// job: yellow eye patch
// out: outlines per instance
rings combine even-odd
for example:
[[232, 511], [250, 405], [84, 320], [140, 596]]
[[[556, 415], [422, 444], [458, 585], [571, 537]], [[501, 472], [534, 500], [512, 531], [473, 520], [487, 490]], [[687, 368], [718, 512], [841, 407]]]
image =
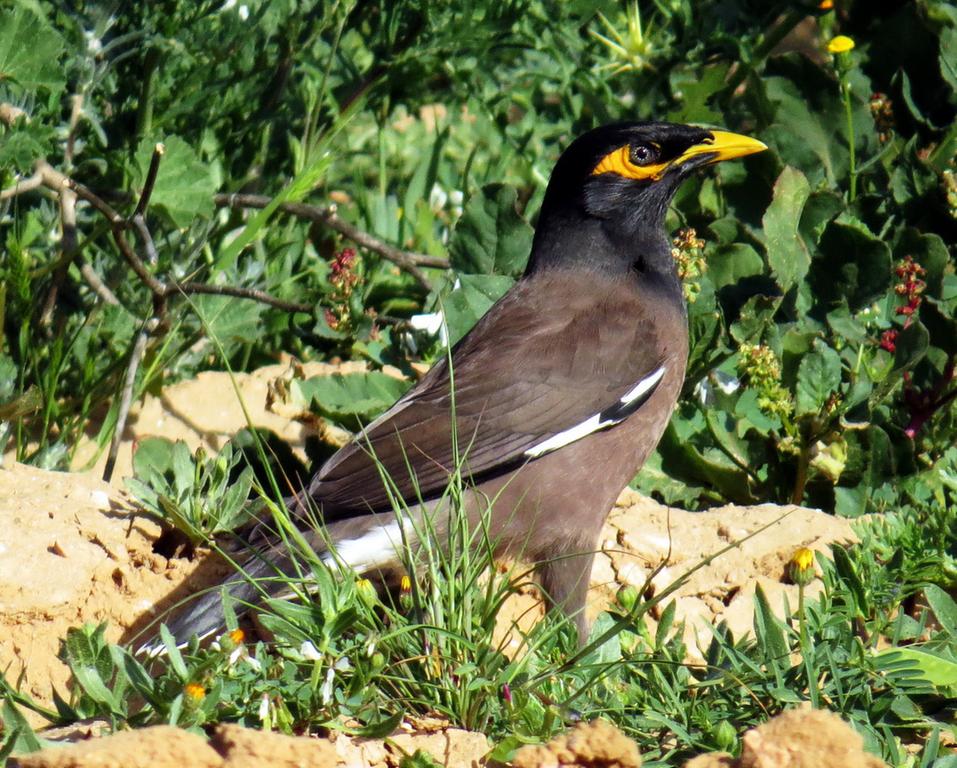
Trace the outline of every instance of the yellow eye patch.
[[630, 146], [626, 145], [607, 154], [596, 166], [591, 175], [600, 175], [606, 173], [614, 173], [626, 178], [638, 180], [659, 180], [671, 163], [666, 162], [642, 166], [635, 165], [630, 158]]

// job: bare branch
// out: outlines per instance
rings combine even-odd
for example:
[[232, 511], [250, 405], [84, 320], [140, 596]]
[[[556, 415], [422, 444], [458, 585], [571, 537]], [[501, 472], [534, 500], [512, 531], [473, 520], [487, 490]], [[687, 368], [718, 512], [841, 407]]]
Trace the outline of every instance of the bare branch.
[[[431, 267], [441, 269], [448, 269], [450, 265], [447, 259], [414, 252], [405, 251], [385, 242], [345, 221], [339, 217], [334, 206], [323, 207], [300, 203], [282, 203], [278, 208], [289, 214], [328, 226], [359, 245], [382, 256], [410, 274], [427, 290], [432, 289], [429, 282], [419, 267]], [[214, 197], [215, 204], [220, 207], [263, 209], [273, 201], [269, 196], [244, 194], [219, 194]]]
[[70, 265], [77, 255], [78, 245], [76, 226], [76, 193], [67, 186], [61, 186], [58, 193], [60, 210], [61, 232], [61, 249], [63, 256], [53, 274], [51, 283], [39, 319], [40, 325], [46, 329], [50, 324], [59, 293], [67, 274]]
[[216, 285], [190, 282], [182, 283], [171, 282], [167, 284], [166, 296], [174, 293], [193, 294], [224, 295], [254, 300], [281, 309], [291, 312], [313, 313], [315, 307], [311, 305], [283, 300], [257, 289], [244, 288], [232, 286]]
[[118, 298], [82, 256], [78, 255], [75, 260], [82, 275], [91, 288], [100, 298], [104, 303], [116, 306], [120, 305]]
[[131, 221], [138, 234], [143, 242], [147, 255], [147, 259], [150, 265], [155, 266], [158, 261], [158, 256], [152, 236], [146, 224], [143, 214], [139, 213], [133, 216]]
[[131, 352], [120, 400], [117, 416], [117, 420], [103, 474], [103, 480], [107, 482], [111, 480], [132, 401], [132, 396], [137, 372], [144, 355], [149, 336], [159, 325], [159, 321], [155, 318], [151, 318], [144, 325], [138, 333]]
[[157, 143], [154, 148], [146, 178], [143, 190], [134, 213], [133, 219], [144, 216], [147, 207], [152, 194], [159, 168], [160, 161], [165, 153], [165, 146], [161, 143]]
[[67, 167], [72, 167], [75, 148], [76, 132], [83, 109], [84, 97], [83, 93], [77, 93], [72, 96], [71, 101], [71, 114], [69, 122], [68, 132], [64, 156], [65, 162]]
[[43, 175], [38, 172], [25, 179], [19, 180], [12, 186], [6, 189], [0, 191], [0, 202], [41, 187], [44, 183]]

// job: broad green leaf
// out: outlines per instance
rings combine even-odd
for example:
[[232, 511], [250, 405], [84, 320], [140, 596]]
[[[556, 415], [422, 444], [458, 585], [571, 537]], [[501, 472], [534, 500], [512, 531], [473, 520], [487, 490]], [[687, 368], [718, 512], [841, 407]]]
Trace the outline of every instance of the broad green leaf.
[[656, 450], [649, 457], [632, 483], [633, 487], [650, 496], [660, 497], [666, 505], [688, 508], [695, 508], [698, 500], [705, 490], [703, 487], [693, 484], [671, 474], [662, 467], [662, 455]]
[[694, 72], [692, 78], [686, 70], [673, 79], [672, 87], [673, 93], [680, 106], [668, 113], [667, 120], [685, 123], [719, 124], [723, 123], [723, 115], [709, 106], [710, 98], [723, 89], [728, 71], [728, 64], [716, 64]]
[[831, 395], [839, 390], [841, 382], [841, 357], [823, 341], [817, 340], [814, 345], [813, 351], [801, 360], [798, 371], [796, 394], [796, 411], [798, 416], [819, 413]]
[[31, 171], [36, 160], [50, 151], [55, 135], [51, 129], [45, 126], [34, 123], [28, 125], [19, 120], [10, 130], [0, 131], [0, 168], [12, 167], [23, 172]]
[[65, 72], [59, 61], [64, 49], [64, 39], [38, 13], [24, 5], [18, 5], [15, 9], [0, 11], [0, 85], [12, 81], [27, 94], [33, 95], [41, 88], [55, 95], [62, 91], [66, 83]]
[[894, 355], [894, 369], [899, 370], [908, 370], [914, 367], [927, 353], [929, 342], [929, 333], [921, 321], [916, 321], [900, 331], [895, 342], [896, 347]]
[[939, 688], [957, 685], [957, 661], [934, 654], [924, 650], [917, 646], [887, 648], [876, 655], [883, 661], [896, 662], [900, 660], [913, 662], [914, 666], [920, 673], [922, 679]]
[[734, 243], [729, 245], [716, 248], [708, 257], [708, 275], [715, 287], [716, 291], [720, 292], [722, 288], [729, 287], [733, 290], [742, 279], [763, 274], [765, 269], [764, 261], [755, 249], [750, 245], [743, 243]]
[[776, 670], [779, 665], [787, 663], [788, 655], [790, 651], [783, 631], [771, 607], [763, 588], [758, 584], [755, 591], [754, 602], [755, 611], [753, 625], [756, 637], [767, 663]]
[[295, 380], [292, 385], [293, 397], [298, 401], [316, 408], [321, 415], [356, 430], [369, 422], [394, 403], [410, 386], [409, 381], [392, 377], [378, 371], [361, 373], [339, 374], [313, 377], [304, 381]]
[[449, 333], [449, 341], [452, 346], [461, 339], [501, 296], [505, 294], [514, 283], [513, 277], [503, 275], [492, 275], [462, 274], [457, 281], [458, 285], [444, 300], [442, 304]]
[[840, 214], [846, 208], [843, 198], [835, 192], [828, 190], [817, 190], [810, 194], [804, 206], [800, 223], [800, 231], [807, 241], [812, 244], [817, 244], [828, 223]]
[[957, 101], [957, 29], [950, 27], [942, 28], [939, 40], [940, 46], [939, 62], [941, 74], [952, 90], [951, 103]]
[[758, 405], [758, 392], [754, 389], [749, 387], [744, 390], [735, 404], [734, 415], [738, 418], [737, 437], [744, 437], [749, 429], [755, 429], [759, 434], [766, 435], [772, 430], [781, 428], [780, 418], [767, 416]]
[[870, 231], [864, 223], [847, 214], [843, 214], [827, 226], [821, 238], [820, 249], [808, 274], [808, 280], [815, 293], [817, 301], [827, 310], [845, 299], [851, 311], [855, 312], [868, 305], [887, 290], [891, 283], [891, 256], [889, 246]]
[[524, 269], [531, 249], [533, 229], [516, 211], [517, 192], [513, 187], [494, 184], [485, 187], [470, 199], [461, 218], [454, 231], [449, 249], [452, 268], [458, 272], [470, 274], [519, 276]]
[[[213, 211], [213, 196], [216, 191], [216, 183], [210, 166], [202, 161], [192, 147], [178, 136], [169, 136], [162, 140], [164, 151], [149, 204], [163, 209], [177, 227], [186, 228], [196, 217], [209, 218]], [[133, 182], [137, 196], [141, 193], [157, 142], [145, 139], [140, 143], [135, 156]]]
[[9, 752], [26, 753], [39, 751], [44, 746], [24, 716], [15, 704], [8, 697], [3, 697], [2, 705], [0, 705], [0, 719], [3, 725], [3, 736], [5, 740], [13, 734], [11, 740], [12, 748]]
[[938, 621], [942, 628], [953, 640], [957, 640], [957, 603], [947, 592], [935, 585], [928, 585], [924, 590], [925, 596]]
[[192, 303], [208, 335], [223, 344], [234, 342], [255, 343], [260, 336], [262, 316], [266, 306], [258, 302], [227, 296], [207, 295], [203, 294], [192, 297]]
[[804, 278], [810, 266], [810, 254], [798, 230], [803, 210], [811, 191], [806, 177], [798, 170], [787, 165], [775, 182], [772, 200], [762, 219], [768, 263], [775, 278], [783, 293], [787, 293], [793, 286]]

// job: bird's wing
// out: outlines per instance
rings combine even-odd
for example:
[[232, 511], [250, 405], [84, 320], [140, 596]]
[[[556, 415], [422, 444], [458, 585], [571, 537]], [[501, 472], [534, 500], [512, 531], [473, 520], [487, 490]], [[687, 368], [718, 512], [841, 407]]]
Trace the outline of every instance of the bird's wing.
[[[384, 476], [390, 477], [392, 492], [411, 502], [439, 495], [447, 485], [458, 455], [463, 474], [476, 480], [493, 476], [624, 420], [647, 400], [662, 378], [665, 366], [653, 337], [653, 325], [631, 291], [611, 292], [598, 302], [575, 296], [565, 307], [536, 306], [551, 295], [548, 286], [527, 285], [522, 281], [495, 305], [454, 349], [450, 361], [440, 361], [416, 386], [325, 464], [309, 486], [308, 495], [320, 505], [327, 520], [391, 506]], [[457, 451], [453, 448], [453, 412]]]

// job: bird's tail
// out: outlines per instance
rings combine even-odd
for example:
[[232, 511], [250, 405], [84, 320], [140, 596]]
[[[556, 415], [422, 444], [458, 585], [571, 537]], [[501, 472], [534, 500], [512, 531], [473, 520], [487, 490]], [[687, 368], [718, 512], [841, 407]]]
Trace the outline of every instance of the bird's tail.
[[[226, 610], [224, 606], [228, 601], [237, 617], [243, 616], [251, 607], [265, 598], [274, 596], [288, 586], [288, 578], [298, 571], [284, 548], [269, 544], [240, 565], [238, 572], [216, 587], [191, 600], [163, 620], [179, 647], [184, 647], [194, 634], [202, 640], [226, 628]], [[153, 656], [164, 653], [164, 643], [158, 638], [153, 638], [137, 651]]]

